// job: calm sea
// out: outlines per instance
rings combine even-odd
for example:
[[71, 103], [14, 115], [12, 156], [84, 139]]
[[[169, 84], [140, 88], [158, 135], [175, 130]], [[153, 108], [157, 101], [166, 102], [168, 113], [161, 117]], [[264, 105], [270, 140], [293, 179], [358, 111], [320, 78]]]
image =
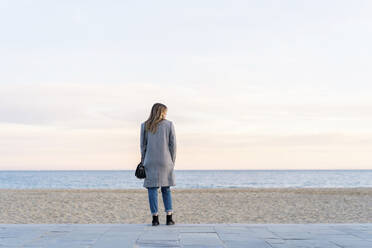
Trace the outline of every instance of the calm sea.
[[[293, 187], [297, 188], [318, 187], [343, 187], [347, 188], [358, 187], [372, 187], [372, 170], [175, 170], [176, 178], [176, 186], [173, 188], [224, 188], [247, 187], [264, 188], [271, 187], [280, 188]], [[143, 188], [143, 180], [137, 179], [134, 175], [134, 170], [84, 170], [76, 171], [78, 170], [55, 171], [52, 170], [48, 171], [0, 171], [0, 188], [25, 189], [46, 188], [83, 189], [94, 188], [117, 189], [134, 189]]]

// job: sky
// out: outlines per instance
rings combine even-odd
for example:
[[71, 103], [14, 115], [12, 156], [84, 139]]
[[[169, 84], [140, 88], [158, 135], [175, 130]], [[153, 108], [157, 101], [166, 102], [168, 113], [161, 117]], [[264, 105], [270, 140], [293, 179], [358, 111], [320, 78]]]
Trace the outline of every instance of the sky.
[[0, 0], [0, 170], [134, 170], [140, 159], [140, 123], [146, 120], [154, 103], [159, 102], [168, 106], [167, 118], [175, 124], [177, 147], [175, 170], [204, 169], [372, 169], [372, 14], [372, 1], [261, 1], [212, 0], [164, 1], [14, 1]]

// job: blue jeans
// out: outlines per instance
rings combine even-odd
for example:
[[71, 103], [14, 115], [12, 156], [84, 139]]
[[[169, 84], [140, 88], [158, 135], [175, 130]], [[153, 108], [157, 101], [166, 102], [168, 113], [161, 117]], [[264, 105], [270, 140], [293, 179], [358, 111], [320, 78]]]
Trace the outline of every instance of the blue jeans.
[[[160, 187], [147, 187], [148, 191], [148, 197], [149, 201], [150, 209], [152, 215], [157, 214], [158, 210], [158, 188]], [[163, 202], [164, 204], [165, 212], [171, 212], [172, 210], [172, 200], [170, 186], [162, 186], [161, 189]]]

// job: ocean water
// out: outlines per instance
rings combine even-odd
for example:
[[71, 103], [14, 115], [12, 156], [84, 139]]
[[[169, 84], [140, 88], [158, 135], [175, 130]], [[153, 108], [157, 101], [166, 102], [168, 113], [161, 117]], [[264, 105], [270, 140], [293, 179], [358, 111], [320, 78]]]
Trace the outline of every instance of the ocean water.
[[[372, 187], [372, 170], [175, 170], [176, 180], [176, 185], [172, 188], [231, 188], [242, 187], [265, 188], [273, 187], [276, 188], [284, 188], [335, 187], [339, 188], [368, 187]], [[69, 170], [63, 171], [59, 170], [31, 171], [0, 171], [0, 188], [17, 189], [57, 188], [66, 189], [92, 189], [96, 188], [113, 189], [134, 189], [143, 188], [143, 179], [137, 179], [134, 175], [134, 170]]]

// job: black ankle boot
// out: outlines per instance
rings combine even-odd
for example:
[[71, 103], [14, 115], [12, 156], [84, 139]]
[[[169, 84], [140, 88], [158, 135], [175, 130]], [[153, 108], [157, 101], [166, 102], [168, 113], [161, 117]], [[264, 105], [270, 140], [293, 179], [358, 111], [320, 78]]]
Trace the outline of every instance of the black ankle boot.
[[174, 225], [175, 223], [172, 219], [172, 214], [168, 215], [166, 215], [166, 225]]
[[155, 216], [156, 215], [151, 216], [153, 217], [152, 224], [152, 226], [156, 226], [159, 225], [159, 220], [157, 215]]

